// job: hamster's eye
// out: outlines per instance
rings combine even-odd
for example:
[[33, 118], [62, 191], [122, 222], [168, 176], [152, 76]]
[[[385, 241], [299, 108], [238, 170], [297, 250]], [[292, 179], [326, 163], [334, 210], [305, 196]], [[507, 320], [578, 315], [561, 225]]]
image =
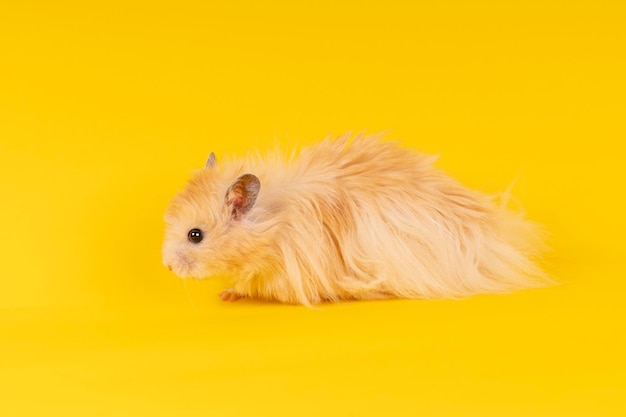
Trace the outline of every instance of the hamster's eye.
[[189, 230], [188, 236], [188, 240], [193, 243], [200, 243], [203, 239], [203, 234], [201, 230], [196, 228]]

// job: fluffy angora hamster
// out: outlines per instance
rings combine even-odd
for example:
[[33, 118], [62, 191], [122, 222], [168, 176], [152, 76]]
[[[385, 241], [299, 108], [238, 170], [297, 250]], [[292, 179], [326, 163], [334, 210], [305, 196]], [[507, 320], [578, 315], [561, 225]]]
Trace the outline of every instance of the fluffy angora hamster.
[[218, 162], [212, 153], [206, 164], [173, 199], [165, 215], [166, 235], [163, 247], [163, 263], [180, 277], [204, 278], [215, 275], [232, 276], [232, 287], [219, 295], [225, 300], [250, 297], [307, 305], [329, 301], [362, 299], [459, 297], [482, 293], [496, 293], [539, 286], [549, 280], [538, 265], [544, 245], [536, 225], [496, 203], [490, 198], [465, 187], [433, 166], [434, 157], [414, 152], [375, 136], [341, 137], [302, 149], [297, 155], [272, 154]]

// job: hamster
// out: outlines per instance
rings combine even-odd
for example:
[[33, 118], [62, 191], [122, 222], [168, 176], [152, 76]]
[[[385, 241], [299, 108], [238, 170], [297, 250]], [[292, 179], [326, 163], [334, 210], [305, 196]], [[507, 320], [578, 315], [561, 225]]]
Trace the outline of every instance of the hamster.
[[540, 227], [490, 197], [469, 189], [433, 166], [436, 157], [412, 151], [377, 135], [344, 136], [329, 138], [288, 156], [277, 152], [220, 162], [212, 152], [205, 165], [172, 200], [164, 216], [166, 228], [162, 252], [164, 265], [181, 278], [201, 278], [220, 275], [232, 276], [232, 287], [220, 293], [222, 301], [247, 297], [311, 306], [325, 302], [347, 300], [456, 298], [478, 294], [497, 293], [542, 286], [551, 282], [540, 265], [545, 246]]

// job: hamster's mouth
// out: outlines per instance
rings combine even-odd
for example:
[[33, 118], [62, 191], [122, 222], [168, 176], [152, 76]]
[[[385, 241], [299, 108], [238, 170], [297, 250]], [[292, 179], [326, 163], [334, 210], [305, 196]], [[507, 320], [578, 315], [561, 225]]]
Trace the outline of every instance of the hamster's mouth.
[[166, 265], [170, 271], [171, 271], [177, 276], [180, 278], [194, 278], [194, 274], [192, 272], [190, 267], [185, 265], [181, 265], [173, 263], [171, 263]]

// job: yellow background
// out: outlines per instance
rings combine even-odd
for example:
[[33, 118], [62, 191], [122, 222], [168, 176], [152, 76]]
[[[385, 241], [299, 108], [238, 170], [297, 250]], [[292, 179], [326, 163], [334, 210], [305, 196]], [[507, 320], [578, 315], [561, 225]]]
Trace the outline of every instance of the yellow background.
[[[622, 1], [348, 1], [307, 2], [181, 1], [2, 1], [0, 14], [0, 415], [207, 416], [353, 415], [432, 416], [625, 416], [624, 239], [626, 235], [624, 185], [626, 10]], [[533, 219], [544, 223], [552, 235], [551, 272], [564, 283], [559, 287], [504, 296], [481, 296], [461, 301], [396, 301], [336, 304], [318, 310], [249, 301], [223, 305], [216, 296], [224, 281], [183, 282], [161, 266], [162, 214], [169, 200], [212, 150], [219, 156], [267, 147], [276, 140], [294, 146], [347, 130], [390, 131], [389, 136], [411, 147], [442, 155], [439, 165], [471, 187], [488, 192], [500, 191], [519, 175], [515, 193]]]

